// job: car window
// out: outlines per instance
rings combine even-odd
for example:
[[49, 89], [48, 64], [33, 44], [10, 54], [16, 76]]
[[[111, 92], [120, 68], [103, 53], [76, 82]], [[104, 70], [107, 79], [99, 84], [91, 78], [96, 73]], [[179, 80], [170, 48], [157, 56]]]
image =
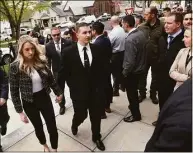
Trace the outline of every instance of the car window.
[[21, 29], [21, 31], [26, 31], [23, 29]]

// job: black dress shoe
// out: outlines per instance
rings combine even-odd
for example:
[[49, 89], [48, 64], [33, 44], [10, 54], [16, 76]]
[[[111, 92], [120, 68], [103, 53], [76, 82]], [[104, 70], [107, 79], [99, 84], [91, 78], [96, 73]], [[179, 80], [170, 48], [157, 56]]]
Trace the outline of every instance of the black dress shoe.
[[157, 122], [158, 121], [155, 121], [151, 124], [154, 126], [156, 126]]
[[101, 140], [97, 140], [92, 142], [96, 143], [97, 148], [102, 151], [106, 150], [105, 149], [105, 147], [102, 141]]
[[139, 98], [139, 103], [140, 103], [147, 97], [144, 95], [139, 95], [138, 100]]
[[133, 117], [132, 115], [123, 119], [125, 120], [123, 121], [127, 122], [131, 122], [140, 121], [141, 119], [141, 117]]
[[2, 126], [1, 129], [1, 134], [2, 136], [6, 134], [7, 130], [7, 126]]
[[60, 107], [60, 112], [59, 110], [60, 115], [63, 115], [65, 112], [65, 107]]
[[0, 144], [0, 152], [3, 152], [2, 147]]
[[105, 114], [101, 116], [101, 119], [106, 119], [107, 118], [106, 114]]
[[73, 135], [77, 135], [78, 129], [78, 127], [71, 127], [71, 130]]
[[152, 98], [150, 97], [152, 101], [153, 104], [158, 104], [159, 103], [159, 99], [158, 101], [157, 97]]

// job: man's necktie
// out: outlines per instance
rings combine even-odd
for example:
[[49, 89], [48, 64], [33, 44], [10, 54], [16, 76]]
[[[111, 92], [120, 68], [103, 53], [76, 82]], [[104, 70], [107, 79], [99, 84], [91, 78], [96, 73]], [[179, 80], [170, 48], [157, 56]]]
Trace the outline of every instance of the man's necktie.
[[84, 66], [87, 71], [89, 70], [90, 66], [88, 55], [86, 51], [88, 49], [85, 47], [83, 48], [84, 54]]
[[168, 36], [169, 40], [168, 45], [168, 50], [174, 37], [172, 36]]
[[56, 43], [57, 49], [56, 48], [57, 52], [60, 52], [60, 47], [59, 43], [60, 42]]

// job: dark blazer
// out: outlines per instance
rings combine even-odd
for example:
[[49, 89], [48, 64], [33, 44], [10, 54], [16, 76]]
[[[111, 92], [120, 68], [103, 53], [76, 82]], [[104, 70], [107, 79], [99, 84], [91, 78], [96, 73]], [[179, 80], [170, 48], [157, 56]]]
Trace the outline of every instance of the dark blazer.
[[[52, 71], [54, 72], [58, 72], [60, 70], [61, 60], [61, 54], [60, 56], [56, 50], [55, 45], [53, 40], [47, 44], [46, 45], [45, 50], [46, 48], [46, 55], [48, 59], [48, 63], [50, 68], [52, 67]], [[72, 44], [72, 41], [61, 38], [61, 51], [66, 47]]]
[[165, 86], [165, 85], [169, 88], [167, 89], [173, 91], [174, 87], [176, 82], [172, 79], [171, 79], [169, 75], [169, 71], [179, 51], [183, 48], [185, 48], [184, 42], [182, 40], [184, 36], [184, 31], [182, 31], [179, 35], [174, 38], [171, 44], [169, 49], [167, 49], [168, 44], [167, 39], [167, 35], [162, 36], [159, 40], [159, 50], [158, 67], [158, 79], [159, 83], [161, 86]]
[[123, 65], [123, 75], [126, 76], [128, 75], [128, 73], [136, 74], [140, 74], [143, 72], [144, 72], [146, 61], [146, 52], [145, 48], [146, 40], [145, 36], [143, 32], [137, 29], [135, 29], [135, 30], [131, 32], [126, 36], [125, 45], [125, 49]]
[[[105, 80], [104, 75], [105, 71], [104, 62], [103, 49], [96, 45], [92, 44], [90, 44], [91, 51], [92, 55], [92, 63], [90, 68], [89, 75], [88, 76], [86, 72], [85, 74], [85, 70], [80, 58], [78, 50], [77, 43], [76, 43], [71, 46], [62, 50], [62, 65], [58, 75], [58, 83], [61, 89], [63, 89], [66, 80], [68, 87], [69, 85], [71, 99], [74, 101], [84, 101], [93, 98], [93, 99], [102, 97], [104, 93], [104, 84]], [[102, 99], [101, 102], [103, 102]]]
[[[15, 62], [11, 64], [10, 71], [10, 88], [12, 100], [15, 108], [18, 113], [21, 113], [23, 110], [21, 103], [20, 96], [20, 92], [21, 94], [22, 103], [23, 102], [27, 102], [32, 103], [33, 101], [32, 81], [32, 80], [26, 73], [19, 71], [19, 62]], [[48, 94], [48, 97], [51, 91], [50, 88], [51, 87], [55, 94], [58, 96], [63, 93], [62, 92], [61, 90], [58, 86], [49, 68], [46, 68], [47, 75], [43, 73], [44, 72], [38, 70], [37, 72], [38, 72], [42, 80], [42, 83], [44, 88]]]
[[192, 79], [188, 79], [183, 85], [179, 87], [167, 101], [164, 105], [162, 110], [161, 111], [157, 122], [156, 127], [152, 136], [148, 142], [146, 146], [145, 151], [150, 152], [173, 152], [171, 151], [180, 152], [192, 152]]
[[[8, 77], [5, 73], [3, 69], [0, 68], [0, 98], [3, 98], [7, 100], [8, 98], [8, 90], [9, 92], [8, 83]], [[0, 126], [2, 126], [6, 125], [9, 120], [10, 117], [9, 116], [7, 109], [7, 104], [5, 103], [4, 105], [0, 106]]]

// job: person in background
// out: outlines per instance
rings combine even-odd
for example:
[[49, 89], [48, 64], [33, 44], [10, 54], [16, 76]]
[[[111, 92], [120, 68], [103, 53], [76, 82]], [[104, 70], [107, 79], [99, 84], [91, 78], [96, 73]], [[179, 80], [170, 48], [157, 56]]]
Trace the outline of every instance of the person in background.
[[186, 48], [181, 49], [176, 57], [176, 58], [172, 65], [169, 73], [171, 78], [175, 80], [176, 82], [176, 86], [174, 87], [174, 91], [175, 90], [181, 85], [189, 78], [192, 76], [192, 39], [191, 30], [189, 29], [187, 29], [184, 34], [184, 36], [183, 40], [186, 47]]
[[[10, 118], [9, 113], [8, 115], [7, 102], [9, 89], [8, 84], [8, 77], [3, 69], [4, 68], [0, 68], [0, 133], [1, 131], [0, 135], [5, 135], [7, 131], [7, 124]], [[1, 139], [0, 141], [0, 152], [2, 152]]]
[[45, 53], [45, 46], [40, 44], [39, 43], [38, 38], [33, 38], [34, 41], [39, 48], [42, 52], [44, 55]]
[[192, 29], [192, 14], [190, 13], [186, 13], [184, 16], [183, 23], [184, 29]]
[[[47, 65], [47, 60], [45, 55], [41, 52], [32, 38], [26, 35], [20, 37], [18, 44], [18, 55], [16, 61], [11, 64], [10, 71], [10, 90], [13, 104], [17, 113], [19, 113], [21, 119], [24, 123], [28, 123], [28, 117], [35, 129], [35, 133], [40, 143], [44, 147], [44, 151], [51, 151], [47, 144], [45, 134], [43, 128], [42, 120], [39, 113], [41, 113], [44, 119], [50, 136], [50, 140], [53, 151], [57, 151], [58, 145], [58, 134], [56, 124], [55, 115], [51, 99], [49, 95], [51, 91], [50, 88], [51, 87], [57, 97], [55, 98], [58, 103], [62, 101], [62, 90], [58, 86], [50, 70]], [[23, 109], [25, 112], [24, 114]]]
[[63, 38], [66, 39], [72, 40], [69, 30], [65, 31], [63, 34]]
[[92, 43], [100, 46], [105, 49], [104, 50], [105, 52], [103, 53], [105, 57], [105, 60], [107, 68], [106, 69], [108, 70], [106, 75], [106, 79], [105, 84], [106, 82], [105, 93], [105, 104], [104, 113], [101, 118], [103, 119], [107, 117], [105, 113], [105, 110], [107, 113], [111, 113], [110, 104], [111, 102], [112, 104], [113, 94], [113, 90], [111, 82], [111, 64], [110, 62], [112, 54], [112, 49], [110, 40], [103, 34], [104, 28], [104, 24], [100, 22], [94, 22], [92, 26], [92, 37], [94, 37], [94, 41], [93, 39]]
[[112, 67], [113, 83], [113, 96], [119, 96], [119, 91], [120, 85], [122, 85], [121, 89], [125, 92], [122, 73], [123, 68], [122, 67], [124, 54], [125, 48], [125, 37], [126, 35], [122, 27], [120, 27], [119, 23], [120, 21], [118, 16], [112, 16], [110, 22], [110, 23], [113, 28], [111, 32], [109, 32], [108, 36], [111, 42], [112, 50], [112, 54], [111, 63]]
[[165, 22], [165, 17], [169, 16], [170, 12], [171, 14], [171, 9], [168, 7], [167, 7], [163, 9], [163, 17], [161, 17], [159, 18], [161, 22]]
[[166, 102], [163, 107], [161, 111], [154, 131], [152, 136], [148, 142], [147, 143], [145, 148], [145, 152], [192, 152], [192, 78], [190, 78], [174, 92]]
[[122, 22], [122, 26], [127, 34], [125, 40], [125, 50], [123, 64], [123, 73], [122, 71], [125, 80], [125, 84], [127, 95], [128, 100], [130, 104], [131, 115], [129, 117], [125, 117], [124, 120], [126, 122], [133, 122], [141, 120], [141, 114], [139, 108], [138, 89], [139, 79], [141, 74], [144, 73], [145, 69], [146, 57], [146, 52], [145, 48], [146, 40], [145, 36], [142, 31], [139, 30], [135, 28], [135, 20], [133, 16], [132, 15], [128, 15], [123, 18]]
[[143, 17], [139, 15], [138, 15], [136, 16], [135, 17], [135, 27], [138, 28], [144, 21]]
[[52, 41], [53, 39], [52, 40], [51, 34], [47, 34], [46, 40], [45, 43], [46, 44]]

